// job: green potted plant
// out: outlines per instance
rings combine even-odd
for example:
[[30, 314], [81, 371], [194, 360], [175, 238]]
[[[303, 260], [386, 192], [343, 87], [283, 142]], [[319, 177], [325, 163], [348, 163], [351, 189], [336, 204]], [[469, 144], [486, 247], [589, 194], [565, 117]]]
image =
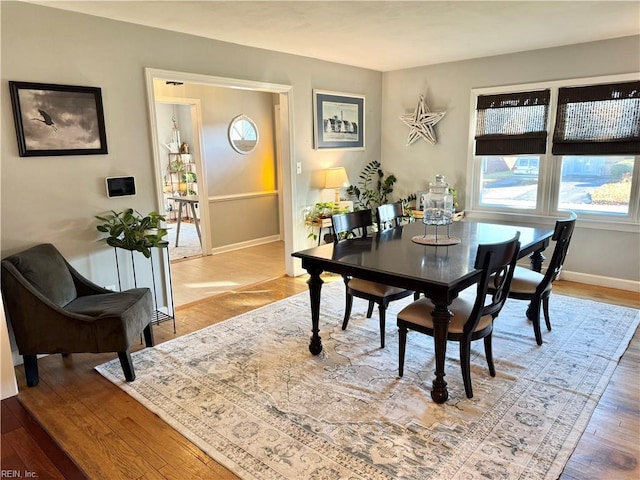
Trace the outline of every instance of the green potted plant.
[[314, 228], [322, 228], [322, 220], [329, 218], [334, 214], [343, 213], [347, 212], [349, 207], [342, 207], [338, 204], [330, 201], [331, 202], [319, 202], [305, 212], [304, 220], [310, 232], [307, 237], [315, 240], [319, 236], [315, 232]]
[[[365, 209], [371, 209], [374, 213], [374, 217], [376, 207], [389, 203], [389, 196], [393, 191], [397, 179], [394, 174], [385, 175], [383, 170], [379, 161], [375, 160], [367, 164], [363, 169], [359, 177], [358, 185], [350, 185], [346, 191], [354, 200], [356, 210]], [[397, 201], [402, 203], [404, 211], [407, 217], [413, 217], [413, 213], [411, 207], [410, 202], [415, 199], [415, 193], [406, 198], [402, 198]]]
[[112, 210], [110, 215], [94, 217], [104, 222], [96, 227], [99, 232], [108, 234], [106, 240], [107, 244], [111, 246], [128, 250], [141, 252], [146, 258], [150, 258], [151, 254], [151, 247], [157, 247], [164, 246], [163, 239], [168, 233], [167, 229], [161, 227], [161, 222], [165, 221], [165, 217], [154, 211], [145, 216], [130, 208], [120, 212], [116, 212]]
[[360, 209], [370, 209], [374, 210], [377, 206], [388, 203], [387, 196], [393, 192], [393, 187], [397, 179], [393, 174], [386, 176], [386, 178], [379, 161], [374, 160], [365, 166], [359, 177], [358, 186], [352, 185], [348, 187], [347, 193], [355, 198], [356, 206]]

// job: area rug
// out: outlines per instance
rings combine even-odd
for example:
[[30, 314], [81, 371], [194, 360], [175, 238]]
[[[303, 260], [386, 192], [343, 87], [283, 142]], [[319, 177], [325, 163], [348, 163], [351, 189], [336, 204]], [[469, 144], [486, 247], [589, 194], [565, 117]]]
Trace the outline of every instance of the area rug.
[[170, 259], [173, 261], [202, 255], [202, 249], [200, 245], [200, 241], [194, 224], [189, 222], [181, 222], [180, 229], [178, 247], [175, 247], [177, 231], [177, 223], [171, 223], [168, 227], [168, 234], [166, 238], [169, 243], [169, 251]]
[[365, 319], [366, 302], [355, 298], [352, 317], [346, 332], [341, 330], [345, 285], [336, 282], [323, 286], [320, 333], [325, 350], [315, 358], [307, 351], [311, 327], [308, 293], [300, 294], [179, 338], [133, 354], [137, 380], [125, 384], [118, 359], [96, 367], [99, 372], [159, 416], [217, 461], [244, 479], [465, 479], [555, 479], [561, 473], [639, 322], [639, 310], [555, 295], [551, 299], [552, 332], [543, 331], [544, 345], [536, 346], [531, 324], [525, 318], [526, 303], [509, 299], [496, 324], [493, 343], [497, 377], [488, 375], [482, 342], [474, 342], [472, 357], [473, 399], [465, 398], [456, 343], [448, 344], [446, 370], [450, 399], [443, 405], [434, 404], [430, 396], [434, 367], [433, 338], [409, 331], [404, 378], [397, 375], [398, 357], [395, 315], [410, 299], [392, 303], [387, 317], [386, 348], [380, 349], [378, 318]]

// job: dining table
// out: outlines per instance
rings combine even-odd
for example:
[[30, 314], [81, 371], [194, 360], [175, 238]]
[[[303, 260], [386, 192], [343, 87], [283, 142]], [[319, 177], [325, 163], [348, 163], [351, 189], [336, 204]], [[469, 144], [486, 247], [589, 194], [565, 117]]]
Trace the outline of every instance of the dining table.
[[[307, 282], [310, 296], [312, 332], [308, 350], [316, 356], [323, 350], [319, 328], [321, 292], [323, 281], [320, 274], [327, 272], [353, 277], [411, 290], [423, 294], [435, 305], [432, 314], [434, 325], [435, 377], [432, 384], [431, 397], [437, 403], [444, 403], [448, 398], [447, 384], [444, 380], [448, 325], [452, 314], [448, 307], [461, 291], [478, 282], [482, 271], [474, 267], [478, 245], [503, 242], [511, 239], [520, 231], [520, 245], [519, 258], [530, 257], [531, 269], [540, 272], [544, 259], [543, 251], [549, 245], [554, 229], [553, 225], [528, 223], [516, 224], [501, 224], [464, 219], [446, 227], [439, 227], [436, 238], [433, 226], [426, 226], [421, 222], [413, 222], [366, 236], [323, 245], [292, 253], [293, 257], [301, 259], [302, 265], [309, 275]], [[449, 245], [420, 243], [421, 239], [429, 237], [440, 239], [442, 235], [455, 241]]]

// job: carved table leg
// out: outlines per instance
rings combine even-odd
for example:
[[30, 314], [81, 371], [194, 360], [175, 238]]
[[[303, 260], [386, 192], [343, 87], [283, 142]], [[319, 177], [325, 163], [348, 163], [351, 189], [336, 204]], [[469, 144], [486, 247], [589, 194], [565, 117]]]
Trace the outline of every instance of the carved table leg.
[[322, 350], [321, 338], [319, 334], [320, 298], [322, 284], [324, 283], [320, 276], [323, 270], [315, 268], [306, 268], [310, 276], [307, 282], [309, 288], [311, 308], [312, 326], [312, 335], [310, 338], [309, 351], [314, 355], [318, 355]]
[[546, 258], [542, 253], [542, 249], [538, 250], [537, 250], [530, 255], [530, 262], [532, 270], [536, 272], [541, 272], [542, 267], [543, 263]]
[[451, 317], [451, 313], [448, 309], [446, 305], [436, 305], [432, 313], [434, 324], [435, 361], [436, 362], [435, 375], [436, 377], [433, 382], [433, 386], [431, 394], [433, 400], [437, 403], [444, 403], [448, 398], [447, 382], [444, 379], [445, 373], [444, 369], [447, 343], [447, 335], [449, 322]]

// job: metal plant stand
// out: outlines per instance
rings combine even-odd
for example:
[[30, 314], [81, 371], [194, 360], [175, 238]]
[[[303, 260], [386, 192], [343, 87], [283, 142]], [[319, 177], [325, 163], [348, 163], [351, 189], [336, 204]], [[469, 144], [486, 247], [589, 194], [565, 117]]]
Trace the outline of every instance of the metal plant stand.
[[[169, 255], [168, 242], [162, 241], [157, 249], [166, 249], [166, 267], [168, 271], [169, 283], [167, 309], [171, 312], [168, 314], [163, 312], [158, 309], [158, 303], [157, 292], [153, 254], [154, 249], [152, 249], [152, 255], [149, 259], [151, 267], [154, 304], [154, 309], [152, 322], [155, 326], [170, 319], [173, 323], [173, 331], [176, 333], [175, 309], [173, 299], [170, 260]], [[118, 257], [117, 252], [117, 247], [113, 247], [115, 256], [118, 282], [118, 288], [122, 292], [122, 284]], [[138, 288], [137, 281], [134, 257], [134, 251], [130, 250], [134, 288]]]

